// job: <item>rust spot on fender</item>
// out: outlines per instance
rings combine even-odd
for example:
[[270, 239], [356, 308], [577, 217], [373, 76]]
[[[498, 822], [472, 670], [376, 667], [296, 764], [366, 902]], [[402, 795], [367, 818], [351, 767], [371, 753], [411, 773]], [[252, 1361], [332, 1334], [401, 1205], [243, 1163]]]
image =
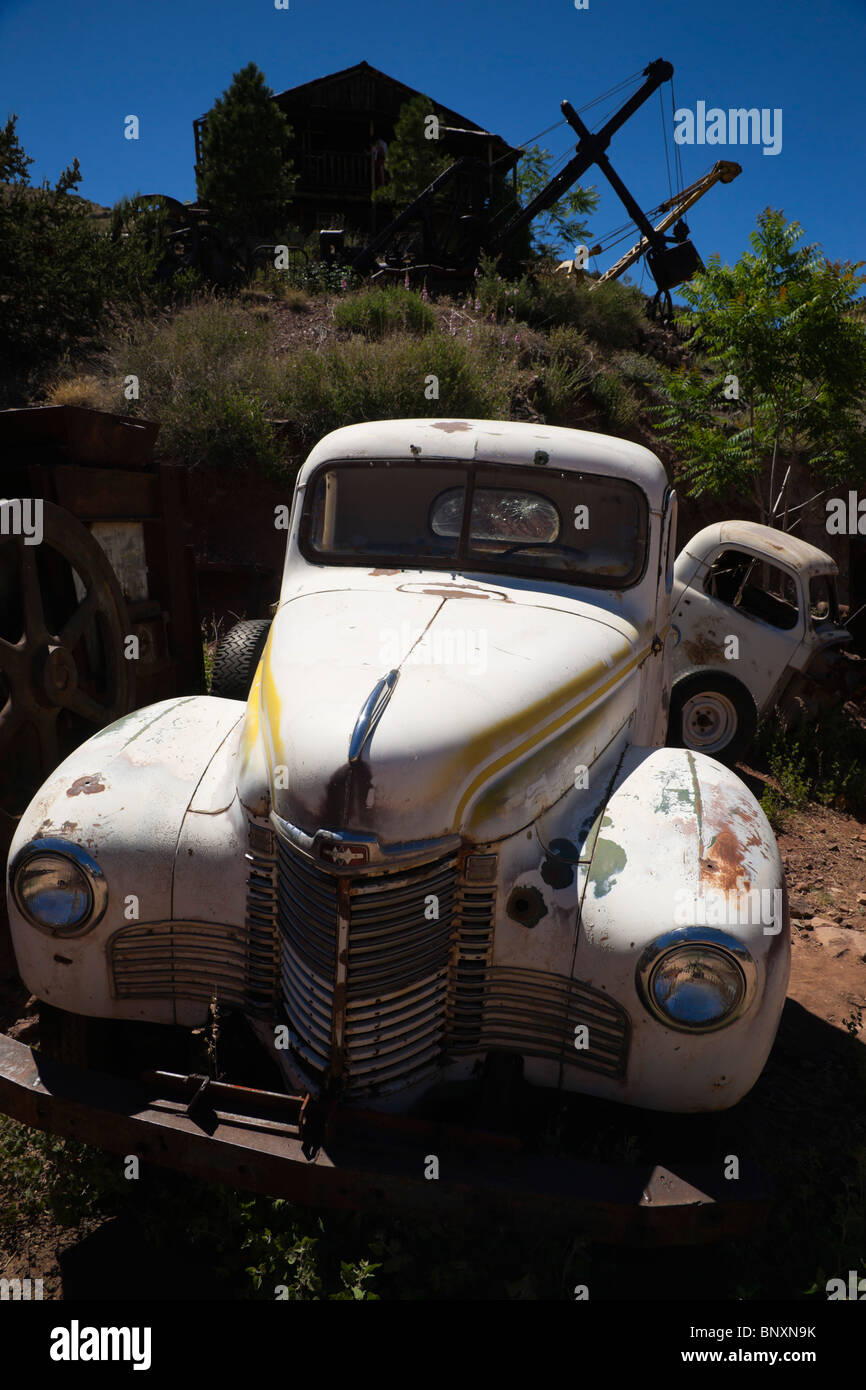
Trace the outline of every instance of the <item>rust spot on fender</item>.
[[749, 887], [750, 881], [747, 876], [743, 856], [743, 846], [740, 840], [729, 827], [725, 827], [714, 838], [700, 864], [700, 881], [711, 880], [714, 887], [726, 893]]
[[433, 424], [432, 428], [440, 430], [447, 433], [465, 431], [471, 431], [472, 426], [466, 422], [460, 421], [441, 421]]
[[369, 572], [371, 577], [384, 576], [393, 576], [402, 572], [398, 569], [374, 569]]
[[105, 790], [105, 784], [100, 781], [101, 774], [97, 773], [78, 778], [67, 790], [67, 796], [72, 797], [81, 793], [88, 794], [95, 794]]

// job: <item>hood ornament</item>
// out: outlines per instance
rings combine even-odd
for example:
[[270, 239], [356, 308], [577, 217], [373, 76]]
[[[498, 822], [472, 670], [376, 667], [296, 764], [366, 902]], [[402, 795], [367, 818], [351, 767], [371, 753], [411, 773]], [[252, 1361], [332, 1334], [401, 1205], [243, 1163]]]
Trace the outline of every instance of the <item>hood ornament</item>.
[[359, 715], [350, 741], [348, 759], [350, 764], [355, 763], [360, 757], [366, 744], [372, 735], [390, 699], [399, 676], [399, 669], [391, 669], [375, 686], [368, 697]]

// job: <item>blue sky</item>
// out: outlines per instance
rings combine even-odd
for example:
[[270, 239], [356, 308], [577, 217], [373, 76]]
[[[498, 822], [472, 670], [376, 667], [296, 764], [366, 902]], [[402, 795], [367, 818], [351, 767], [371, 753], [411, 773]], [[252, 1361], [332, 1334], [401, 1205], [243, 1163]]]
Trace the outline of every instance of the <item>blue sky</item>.
[[[289, 10], [277, 10], [269, 0], [0, 0], [0, 118], [17, 111], [20, 141], [34, 158], [31, 179], [54, 178], [77, 155], [84, 177], [79, 192], [104, 205], [141, 190], [194, 198], [192, 119], [206, 111], [240, 67], [254, 60], [277, 91], [365, 60], [518, 145], [560, 118], [559, 101], [566, 96], [577, 108], [660, 56], [673, 62], [676, 107], [781, 109], [781, 152], [764, 156], [761, 145], [681, 145], [685, 183], [696, 179], [719, 157], [738, 161], [744, 172], [733, 185], [715, 188], [688, 216], [694, 240], [705, 259], [716, 250], [729, 262], [740, 256], [759, 211], [768, 204], [803, 222], [808, 240], [821, 243], [830, 259], [865, 259], [866, 0], [591, 0], [579, 11], [572, 0], [439, 0], [410, 4], [379, 0], [363, 5], [344, 0], [289, 0]], [[669, 193], [657, 96], [616, 135], [608, 153], [643, 207], [654, 206]], [[626, 220], [626, 213], [595, 170], [585, 180], [602, 188], [602, 202], [590, 228], [595, 239]], [[543, 140], [556, 157], [567, 149], [571, 132], [561, 127]], [[140, 140], [123, 139], [123, 118], [134, 112], [140, 119]], [[670, 142], [673, 138], [669, 86], [663, 88]]]

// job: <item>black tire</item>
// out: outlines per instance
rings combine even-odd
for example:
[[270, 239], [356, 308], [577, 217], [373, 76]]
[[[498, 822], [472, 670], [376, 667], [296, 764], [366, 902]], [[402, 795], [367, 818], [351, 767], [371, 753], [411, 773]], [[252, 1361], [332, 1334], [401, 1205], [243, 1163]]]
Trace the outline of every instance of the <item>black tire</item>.
[[[736, 762], [751, 742], [757, 726], [757, 710], [751, 695], [735, 677], [719, 672], [710, 671], [684, 676], [675, 682], [671, 692], [667, 745], [687, 748], [704, 753], [728, 765]], [[703, 710], [701, 702], [706, 697]]]
[[269, 619], [255, 619], [238, 622], [219, 642], [215, 654], [210, 693], [215, 696], [246, 701], [267, 639], [271, 624]]

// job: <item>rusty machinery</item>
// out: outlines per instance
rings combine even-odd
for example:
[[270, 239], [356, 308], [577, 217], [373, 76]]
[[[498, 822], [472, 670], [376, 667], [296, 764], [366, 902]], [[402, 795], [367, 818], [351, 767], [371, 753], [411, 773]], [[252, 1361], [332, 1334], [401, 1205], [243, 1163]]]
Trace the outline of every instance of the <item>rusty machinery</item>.
[[[377, 274], [397, 269], [429, 272], [431, 277], [460, 282], [471, 276], [482, 254], [500, 257], [506, 273], [520, 269], [513, 260], [513, 243], [538, 214], [550, 209], [594, 164], [604, 174], [642, 235], [637, 247], [607, 272], [605, 279], [614, 278], [643, 255], [657, 288], [651, 311], [671, 315], [670, 290], [690, 278], [703, 265], [680, 214], [717, 182], [729, 182], [741, 172], [739, 165], [723, 164], [661, 206], [675, 214], [654, 227], [613, 167], [606, 152], [613, 136], [662, 84], [672, 79], [673, 65], [660, 58], [643, 69], [643, 85], [595, 132], [591, 132], [569, 101], [560, 103], [564, 119], [579, 136], [574, 155], [525, 207], [511, 211], [508, 204], [494, 209], [492, 194], [495, 180], [516, 165], [520, 152], [510, 152], [492, 163], [465, 154], [443, 172], [356, 256], [351, 264], [357, 272]], [[470, 191], [462, 211], [454, 209], [436, 222], [436, 200], [449, 186], [468, 179]], [[672, 222], [676, 224], [670, 237], [665, 234]], [[486, 133], [462, 132], [487, 138]]]
[[172, 695], [205, 689], [194, 565], [184, 526], [186, 472], [182, 468], [154, 465], [152, 454], [158, 426], [84, 408], [49, 406], [0, 412], [0, 449], [3, 457], [2, 492], [7, 499], [35, 499], [41, 504], [41, 535], [38, 545], [14, 530], [7, 503], [0, 540], [0, 847], [7, 849], [16, 820], [49, 772], [80, 742], [135, 707]]
[[[203, 280], [220, 287], [236, 286], [257, 267], [273, 264], [276, 245], [262, 242], [262, 238], [230, 225], [207, 208], [182, 202], [166, 194], [147, 194], [134, 197], [126, 202], [113, 219], [111, 234], [115, 239], [127, 237], [136, 221], [144, 225], [147, 236], [159, 252], [155, 275], [156, 281], [170, 282], [181, 272], [194, 270]], [[292, 245], [286, 248], [291, 260], [305, 255], [301, 248]]]

